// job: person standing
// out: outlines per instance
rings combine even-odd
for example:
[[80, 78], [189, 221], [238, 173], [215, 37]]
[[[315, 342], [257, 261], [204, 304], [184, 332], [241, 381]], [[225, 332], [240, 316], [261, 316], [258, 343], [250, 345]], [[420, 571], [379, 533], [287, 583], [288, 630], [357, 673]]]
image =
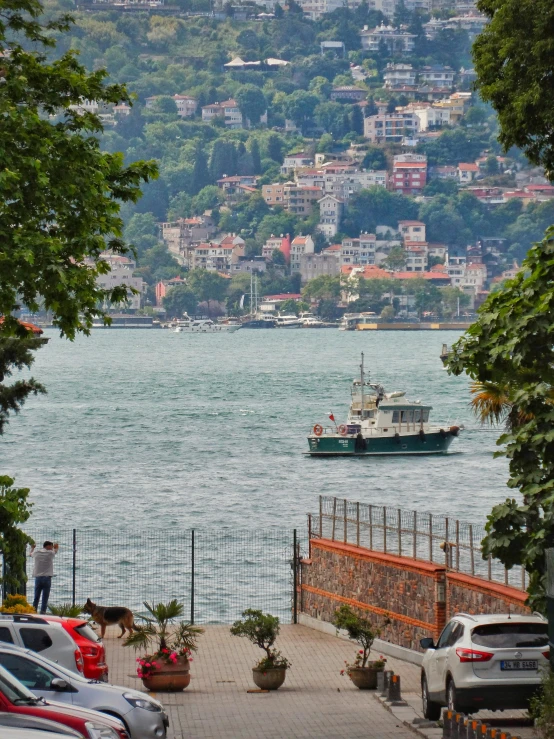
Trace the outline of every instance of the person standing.
[[33, 605], [35, 611], [38, 611], [39, 601], [42, 595], [42, 600], [40, 613], [45, 615], [48, 602], [51, 586], [52, 577], [54, 573], [54, 557], [58, 554], [59, 545], [50, 541], [45, 541], [42, 548], [36, 549], [34, 543], [31, 549], [30, 555], [34, 561], [33, 575], [35, 579], [35, 591]]

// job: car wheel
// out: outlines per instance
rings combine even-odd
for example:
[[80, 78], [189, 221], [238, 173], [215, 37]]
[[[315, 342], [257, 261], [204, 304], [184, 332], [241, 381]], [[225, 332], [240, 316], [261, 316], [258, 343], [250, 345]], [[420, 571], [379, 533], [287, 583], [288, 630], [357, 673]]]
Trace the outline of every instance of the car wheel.
[[465, 709], [460, 705], [454, 681], [450, 678], [447, 684], [446, 696], [447, 700], [447, 705], [449, 710], [455, 712], [465, 712]]
[[432, 701], [430, 699], [426, 677], [423, 674], [421, 682], [423, 714], [425, 718], [432, 721], [436, 721], [440, 718], [441, 708], [440, 704]]

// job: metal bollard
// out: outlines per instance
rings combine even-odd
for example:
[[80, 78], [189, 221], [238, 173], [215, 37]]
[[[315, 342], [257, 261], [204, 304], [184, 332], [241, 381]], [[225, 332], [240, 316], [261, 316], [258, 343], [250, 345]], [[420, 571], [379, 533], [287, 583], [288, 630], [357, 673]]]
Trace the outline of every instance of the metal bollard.
[[452, 739], [452, 722], [453, 712], [448, 710], [449, 709], [444, 709], [442, 718], [443, 726], [443, 734], [442, 739]]
[[454, 713], [452, 729], [452, 739], [466, 739], [466, 735], [464, 731], [464, 722], [465, 716], [460, 713]]
[[383, 675], [383, 688], [381, 692], [382, 697], [383, 696], [387, 696], [388, 692], [388, 687], [390, 679], [390, 677], [394, 674], [392, 670], [386, 670], [382, 673]]
[[400, 679], [399, 675], [394, 674], [390, 676], [388, 688], [388, 695], [387, 699], [392, 702], [398, 702], [402, 701], [401, 692]]
[[476, 719], [472, 719], [470, 718], [468, 722], [467, 733], [467, 739], [479, 739], [486, 735], [486, 726], [484, 727], [484, 731], [482, 731], [483, 726], [482, 722]]
[[381, 696], [386, 694], [385, 683], [385, 673], [386, 672], [382, 671], [377, 673], [377, 690]]

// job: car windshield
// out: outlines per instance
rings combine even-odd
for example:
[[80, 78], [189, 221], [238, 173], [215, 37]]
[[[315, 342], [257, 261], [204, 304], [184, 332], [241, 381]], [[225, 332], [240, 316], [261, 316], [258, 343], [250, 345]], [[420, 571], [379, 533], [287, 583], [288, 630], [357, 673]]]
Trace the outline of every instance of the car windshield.
[[17, 705], [26, 704], [36, 704], [40, 700], [30, 691], [19, 681], [10, 674], [4, 667], [0, 666], [0, 692], [12, 703]]
[[510, 648], [543, 647], [548, 645], [547, 623], [513, 623], [505, 622], [501, 623], [480, 625], [472, 630], [472, 642], [478, 645], [491, 648]]
[[83, 624], [76, 626], [75, 629], [79, 635], [88, 640], [92, 642], [97, 643], [101, 641], [100, 637], [96, 633], [89, 624], [83, 622]]

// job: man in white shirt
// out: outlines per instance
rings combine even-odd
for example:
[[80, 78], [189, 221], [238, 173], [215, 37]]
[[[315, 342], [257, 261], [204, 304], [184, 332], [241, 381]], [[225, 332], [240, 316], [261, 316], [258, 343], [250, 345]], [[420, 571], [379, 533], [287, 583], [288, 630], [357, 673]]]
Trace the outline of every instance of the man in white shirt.
[[31, 549], [30, 555], [34, 561], [34, 566], [33, 575], [35, 579], [35, 592], [33, 606], [37, 612], [39, 603], [42, 594], [42, 600], [40, 613], [45, 615], [47, 607], [51, 586], [51, 582], [53, 574], [54, 558], [58, 552], [59, 544], [45, 541], [42, 548], [36, 549], [34, 543]]

